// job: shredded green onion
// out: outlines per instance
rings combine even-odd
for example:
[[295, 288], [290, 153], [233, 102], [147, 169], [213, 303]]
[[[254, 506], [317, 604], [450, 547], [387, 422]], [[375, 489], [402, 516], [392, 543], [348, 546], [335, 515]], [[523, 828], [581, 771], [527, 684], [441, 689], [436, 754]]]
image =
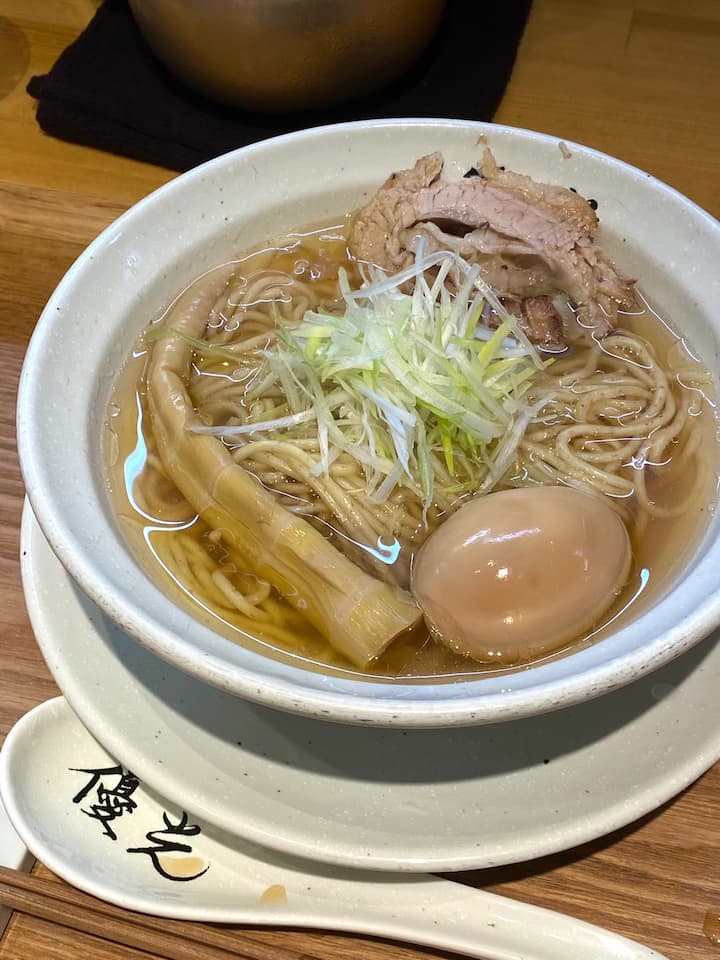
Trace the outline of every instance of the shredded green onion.
[[[432, 502], [438, 480], [437, 458], [444, 464], [444, 491], [469, 492], [467, 471], [458, 472], [458, 458], [471, 458], [484, 467], [483, 475], [492, 476], [511, 459], [529, 420], [539, 411], [522, 401], [533, 375], [546, 365], [490, 288], [479, 278], [479, 270], [447, 250], [425, 256], [420, 248], [414, 265], [390, 278], [376, 267], [368, 266], [362, 286], [351, 290], [346, 272], [340, 271], [339, 284], [345, 311], [334, 314], [322, 309], [307, 312], [300, 324], [290, 325], [276, 316], [277, 344], [264, 353], [271, 377], [282, 386], [286, 402], [275, 419], [265, 414], [241, 427], [198, 427], [191, 428], [244, 442], [243, 436], [263, 432], [286, 441], [308, 438], [308, 423], [320, 442], [316, 473], [326, 473], [341, 451], [361, 464], [368, 496], [381, 503], [400, 485], [408, 486], [421, 494], [426, 512]], [[489, 303], [502, 321], [495, 331], [480, 325], [484, 304]], [[414, 281], [412, 294], [403, 289]]]

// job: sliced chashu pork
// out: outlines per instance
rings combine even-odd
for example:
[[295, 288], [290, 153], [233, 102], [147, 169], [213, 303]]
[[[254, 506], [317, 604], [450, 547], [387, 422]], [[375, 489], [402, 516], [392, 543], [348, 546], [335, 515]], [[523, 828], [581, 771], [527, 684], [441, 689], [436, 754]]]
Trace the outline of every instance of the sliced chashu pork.
[[[585, 199], [566, 188], [539, 183], [526, 176], [499, 169], [490, 150], [485, 150], [481, 176], [454, 181], [441, 181], [442, 157], [438, 152], [419, 159], [414, 168], [393, 174], [355, 218], [348, 241], [352, 255], [393, 271], [411, 263], [419, 237], [424, 237], [427, 250], [454, 249], [468, 261], [480, 264], [482, 276], [499, 295], [520, 300], [564, 296], [576, 306], [578, 322], [597, 336], [605, 336], [617, 323], [618, 310], [634, 308], [637, 303], [633, 282], [622, 278], [593, 242], [599, 224], [594, 211]], [[547, 334], [547, 323], [536, 331], [530, 319], [537, 305], [523, 305], [523, 325], [534, 340], [551, 346], [555, 333]], [[560, 330], [559, 317], [551, 329]]]

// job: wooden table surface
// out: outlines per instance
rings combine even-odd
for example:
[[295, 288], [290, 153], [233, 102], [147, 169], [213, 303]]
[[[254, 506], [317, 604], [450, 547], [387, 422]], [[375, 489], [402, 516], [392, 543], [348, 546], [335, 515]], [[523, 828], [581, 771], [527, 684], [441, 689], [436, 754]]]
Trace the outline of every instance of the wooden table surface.
[[[25, 86], [30, 75], [46, 72], [66, 45], [82, 30], [98, 5], [92, 0], [0, 0], [0, 408], [0, 741], [22, 713], [58, 692], [35, 645], [23, 603], [18, 564], [18, 533], [23, 494], [14, 441], [14, 404], [18, 377], [27, 341], [47, 296], [85, 245], [126, 207], [175, 175], [170, 171], [48, 138], [39, 131]], [[720, 2], [713, 0], [535, 0], [514, 73], [496, 118], [500, 122], [537, 129], [607, 151], [660, 177], [716, 215], [720, 215]], [[463, 880], [521, 900], [564, 911], [639, 940], [677, 960], [703, 960], [720, 954], [702, 932], [706, 911], [720, 908], [720, 766], [716, 766], [683, 794], [660, 811], [616, 835], [541, 861], [462, 876]], [[0, 942], [0, 960], [139, 958], [148, 955], [69, 932], [17, 914]], [[258, 929], [256, 939], [269, 947], [268, 956], [282, 944], [323, 960], [437, 957], [442, 954], [347, 936]]]

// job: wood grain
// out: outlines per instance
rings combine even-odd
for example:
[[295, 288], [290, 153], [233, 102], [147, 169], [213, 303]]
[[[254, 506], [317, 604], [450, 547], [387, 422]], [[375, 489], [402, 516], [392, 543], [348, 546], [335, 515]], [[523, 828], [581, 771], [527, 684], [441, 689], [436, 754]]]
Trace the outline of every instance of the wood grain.
[[[39, 131], [25, 85], [32, 74], [45, 72], [90, 19], [99, 0], [3, 0], [0, 10], [0, 424], [0, 741], [20, 714], [57, 692], [34, 642], [23, 604], [18, 561], [18, 531], [23, 491], [15, 450], [14, 401], [24, 350], [43, 305], [58, 280], [87, 243], [123, 209], [173, 176], [170, 171], [48, 138]], [[535, 0], [513, 75], [496, 118], [499, 122], [541, 130], [617, 155], [670, 183], [716, 216], [720, 215], [720, 2], [712, 0], [612, 0]], [[577, 916], [645, 942], [675, 960], [709, 960], [720, 955], [702, 933], [705, 912], [720, 907], [720, 767], [716, 767], [669, 805], [626, 830], [567, 853], [516, 866], [455, 876], [456, 880]], [[82, 935], [72, 935], [46, 922], [15, 914], [0, 944], [0, 960], [138, 960], [149, 955]], [[443, 954], [351, 936], [297, 931], [250, 930], [249, 934], [270, 949], [286, 946], [322, 960], [430, 960]]]
[[198, 950], [202, 949], [205, 960], [309, 960], [308, 954], [289, 948], [272, 947], [257, 940], [240, 929], [197, 922], [192, 923], [134, 912], [104, 902], [57, 880], [6, 868], [0, 865], [0, 903], [33, 917], [43, 919], [76, 933], [83, 932], [108, 943], [124, 945], [154, 953], [168, 960], [195, 960]]

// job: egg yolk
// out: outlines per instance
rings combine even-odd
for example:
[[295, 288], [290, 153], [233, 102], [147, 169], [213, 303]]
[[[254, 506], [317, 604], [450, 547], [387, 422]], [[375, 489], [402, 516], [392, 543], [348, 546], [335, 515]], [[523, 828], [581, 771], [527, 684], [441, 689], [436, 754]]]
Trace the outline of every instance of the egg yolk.
[[552, 653], [587, 634], [612, 605], [629, 576], [632, 551], [626, 526], [605, 498], [562, 486], [540, 486], [497, 492], [469, 501], [432, 533], [415, 558], [412, 582], [414, 595], [434, 636], [457, 652], [484, 662], [512, 664], [529, 662]]

